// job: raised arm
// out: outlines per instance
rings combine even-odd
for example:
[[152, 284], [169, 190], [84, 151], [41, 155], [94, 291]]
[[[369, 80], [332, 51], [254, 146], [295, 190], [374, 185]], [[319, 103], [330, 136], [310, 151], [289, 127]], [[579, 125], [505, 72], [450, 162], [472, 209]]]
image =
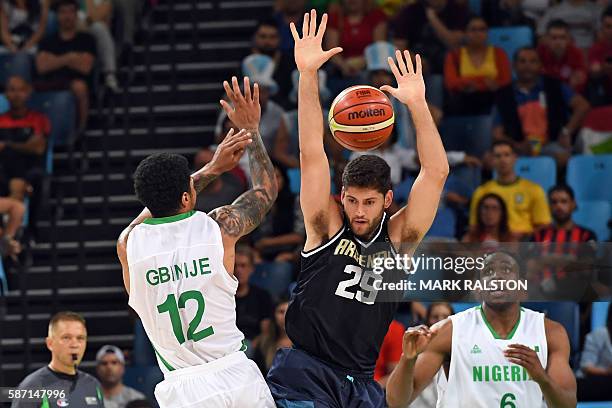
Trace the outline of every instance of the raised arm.
[[[191, 175], [194, 181], [194, 188], [198, 194], [221, 174], [234, 168], [238, 163], [247, 145], [252, 142], [250, 134], [243, 130], [235, 134], [233, 129], [230, 129], [224, 140], [219, 144], [211, 161], [198, 171]], [[146, 207], [122, 232], [117, 242], [117, 252], [122, 268], [124, 285], [128, 294], [130, 290], [129, 285], [129, 270], [127, 258], [127, 244], [129, 235], [134, 228], [148, 218], [153, 217]]]
[[[244, 77], [244, 96], [239, 87], [237, 78], [233, 77], [231, 86], [225, 80], [224, 87], [233, 107], [224, 100], [220, 101], [229, 118], [238, 128], [245, 129], [251, 134], [252, 142], [246, 148], [249, 159], [251, 178], [253, 183], [252, 188], [241, 195], [232, 204], [220, 207], [208, 213], [220, 226], [226, 248], [232, 247], [238, 239], [254, 230], [261, 222], [271, 207], [277, 196], [278, 190], [273, 166], [267, 153], [258, 130], [261, 113], [259, 101], [259, 87], [255, 84], [252, 93], [248, 77]], [[230, 273], [233, 269], [233, 255], [226, 259], [226, 267]]]
[[304, 16], [303, 31], [303, 38], [299, 37], [295, 26], [292, 22], [290, 27], [295, 43], [295, 61], [300, 74], [298, 92], [298, 121], [301, 179], [300, 203], [303, 212], [307, 237], [304, 250], [308, 250], [317, 246], [340, 228], [342, 223], [342, 219], [337, 208], [330, 198], [331, 194], [329, 164], [324, 148], [323, 116], [319, 98], [318, 69], [334, 55], [341, 52], [341, 48], [337, 47], [324, 52], [321, 45], [327, 22], [327, 14], [324, 14], [317, 33], [316, 10], [312, 11]]
[[389, 377], [386, 387], [386, 400], [389, 408], [403, 408], [408, 406], [431, 382], [443, 364], [445, 356], [451, 352], [452, 323], [449, 318], [429, 328], [423, 325], [409, 328], [404, 334], [402, 355], [399, 362]]
[[421, 167], [420, 171], [414, 183], [406, 205], [391, 218], [389, 226], [390, 236], [393, 242], [410, 243], [415, 243], [421, 240], [430, 227], [436, 214], [444, 184], [449, 172], [449, 167], [446, 153], [436, 126], [425, 100], [425, 86], [422, 73], [421, 58], [416, 54], [416, 68], [413, 67], [411, 57], [408, 51], [404, 51], [403, 57], [401, 51], [396, 51], [397, 66], [391, 57], [388, 61], [399, 87], [382, 86], [381, 90], [388, 92], [407, 106], [413, 119], [416, 130], [417, 152]]

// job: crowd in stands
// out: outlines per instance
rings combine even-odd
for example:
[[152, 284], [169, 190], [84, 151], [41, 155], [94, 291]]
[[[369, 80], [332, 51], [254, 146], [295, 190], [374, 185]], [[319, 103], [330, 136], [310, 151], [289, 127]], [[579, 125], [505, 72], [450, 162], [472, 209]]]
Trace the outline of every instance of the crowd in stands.
[[[0, 252], [3, 258], [18, 262], [24, 244], [32, 242], [35, 237], [37, 212], [41, 205], [44, 180], [51, 168], [51, 150], [57, 138], [74, 141], [86, 128], [90, 103], [96, 91], [100, 94], [106, 89], [115, 94], [120, 91], [117, 73], [117, 61], [126, 61], [132, 54], [137, 19], [142, 15], [145, 0], [1, 0], [0, 7], [0, 86], [5, 92], [0, 101], [0, 216]], [[55, 129], [48, 116], [40, 111], [41, 103], [33, 103], [37, 99], [51, 101], [50, 105], [56, 105], [60, 116], [70, 117], [69, 112], [76, 107], [75, 122], [68, 125], [76, 136], [65, 134], [65, 129]], [[22, 225], [26, 211], [27, 225]]]
[[[245, 55], [239, 75], [247, 75], [262, 87], [262, 137], [271, 157], [275, 160], [279, 185], [279, 203], [261, 228], [243, 241], [247, 256], [237, 255], [238, 303], [250, 302], [252, 309], [238, 307], [238, 323], [254, 346], [262, 372], [268, 366], [272, 348], [290, 344], [277, 315], [285, 309], [287, 291], [281, 296], [270, 294], [272, 301], [243, 279], [238, 262], [246, 263], [252, 283], [283, 265], [292, 282], [299, 270], [299, 251], [305, 235], [299, 209], [299, 155], [297, 125], [297, 82], [289, 23], [294, 22], [300, 31], [304, 13], [311, 8], [330, 13], [324, 48], [339, 46], [345, 51], [333, 58], [319, 74], [319, 89], [326, 119], [332, 97], [350, 85], [367, 84], [377, 87], [394, 83], [387, 61], [397, 47], [422, 55], [429, 107], [445, 142], [451, 171], [441, 206], [451, 211], [455, 229], [443, 239], [468, 243], [532, 243], [534, 258], [564, 251], [568, 262], [595, 256], [593, 242], [609, 240], [609, 228], [592, 229], [594, 224], [607, 224], [610, 216], [592, 221], [587, 226], [574, 221], [573, 214], [586, 198], [576, 196], [566, 173], [571, 159], [580, 153], [612, 153], [612, 122], [604, 118], [612, 111], [612, 2], [584, 0], [540, 1], [481, 1], [478, 10], [470, 9], [473, 2], [462, 0], [390, 1], [352, 0], [302, 1], [276, 0], [273, 16], [259, 22], [254, 30], [250, 55]], [[392, 99], [396, 120], [392, 136], [378, 149], [366, 153], [382, 156], [390, 165], [396, 203], [389, 210], [397, 209], [407, 197], [419, 167], [414, 126], [406, 108]], [[527, 275], [541, 294], [559, 294], [578, 280], [598, 280], [562, 266], [548, 267], [530, 262]], [[239, 168], [202, 192], [202, 201], [218, 204], [245, 191], [248, 181], [248, 162], [244, 158]], [[326, 127], [324, 137], [331, 168], [333, 194], [337, 196], [341, 190], [340, 176], [347, 161], [364, 153], [347, 151], [336, 143]], [[377, 368], [377, 377], [383, 385], [401, 350], [402, 322], [392, 323]], [[550, 184], [524, 177], [519, 170], [520, 160], [551, 157]], [[490, 31], [519, 26], [528, 32], [530, 40], [512, 47], [490, 41]], [[481, 123], [483, 128], [461, 140], [448, 142], [453, 122]], [[409, 324], [429, 321], [422, 303], [411, 302]], [[233, 124], [220, 112], [215, 138], [219, 142]], [[215, 150], [214, 144], [197, 153], [195, 168], [209, 160]], [[595, 297], [611, 296], [605, 284], [595, 288]], [[453, 311], [451, 306], [433, 303], [429, 309], [441, 309], [446, 316]], [[586, 244], [578, 249], [565, 253], [568, 242]], [[603, 341], [590, 334], [590, 343]], [[595, 129], [596, 136], [590, 135], [586, 125]], [[441, 238], [433, 232], [429, 239]]]

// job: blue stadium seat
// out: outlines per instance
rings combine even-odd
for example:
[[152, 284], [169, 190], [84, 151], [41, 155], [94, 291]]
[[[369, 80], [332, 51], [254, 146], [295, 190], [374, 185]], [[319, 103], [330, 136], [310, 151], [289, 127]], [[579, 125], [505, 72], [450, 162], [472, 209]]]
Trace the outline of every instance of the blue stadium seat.
[[598, 328], [606, 326], [608, 310], [609, 306], [611, 302], [592, 302], [591, 321], [591, 330], [594, 330]]
[[0, 296], [1, 296], [5, 295], [8, 291], [8, 285], [6, 275], [1, 257], [0, 260]]
[[612, 155], [578, 155], [570, 158], [567, 169], [567, 183], [574, 189], [575, 195], [577, 200], [603, 200], [612, 202], [612, 185], [610, 181], [612, 180]]
[[409, 176], [393, 188], [394, 198], [395, 203], [405, 203], [408, 197], [416, 177]]
[[124, 384], [141, 392], [145, 395], [149, 402], [155, 402], [154, 392], [155, 386], [159, 383], [164, 380], [163, 374], [157, 365], [151, 365], [149, 366], [127, 366], [125, 369], [125, 373], [123, 379]]
[[291, 264], [287, 262], [266, 262], [256, 265], [255, 271], [251, 276], [250, 283], [254, 285], [267, 290], [272, 296], [274, 298], [278, 299], [280, 296], [288, 294], [288, 288], [293, 279], [293, 276]]
[[540, 185], [544, 190], [546, 192], [556, 184], [556, 164], [553, 158], [541, 156], [543, 157], [520, 157], [515, 164], [515, 170], [517, 175], [534, 182]]
[[300, 169], [296, 168], [289, 168], [291, 169], [287, 169], [287, 173], [289, 180], [289, 185], [290, 189], [293, 194], [299, 194], [300, 192]]
[[444, 107], [443, 106], [444, 100], [444, 80], [443, 75], [439, 74], [432, 74], [425, 77], [426, 86], [426, 93], [427, 101], [432, 104], [440, 108]]
[[455, 214], [450, 208], [446, 207], [439, 208], [432, 224], [426, 235], [428, 237], [451, 238], [455, 238], [455, 233], [456, 219]]
[[31, 108], [47, 115], [51, 124], [51, 133], [48, 140], [46, 167], [47, 172], [51, 175], [53, 168], [52, 153], [55, 145], [63, 146], [72, 143], [76, 128], [76, 103], [71, 92], [67, 91], [60, 91], [58, 92], [46, 92], [33, 94], [29, 102]]
[[489, 44], [502, 48], [506, 53], [509, 59], [512, 60], [516, 51], [525, 46], [529, 46], [533, 44], [533, 33], [530, 27], [526, 26], [518, 26], [514, 27], [494, 27], [489, 29], [488, 38]]
[[10, 67], [11, 65], [12, 55], [7, 53], [8, 54], [0, 54], [0, 83], [2, 87], [3, 89], [8, 79]]
[[521, 306], [537, 311], [545, 313], [546, 317], [563, 325], [566, 330], [568, 335], [573, 357], [579, 351], [580, 341], [580, 317], [578, 304], [573, 302], [526, 302]]
[[464, 151], [469, 154], [480, 157], [490, 148], [492, 141], [492, 119], [491, 115], [480, 115], [476, 116], [452, 116], [444, 118], [441, 125], [441, 134], [446, 150], [453, 150]]
[[476, 15], [481, 15], [482, 9], [482, 0], [469, 0], [469, 8], [470, 12]]
[[610, 231], [607, 221], [609, 220], [612, 214], [611, 202], [598, 200], [600, 201], [578, 201], [576, 210], [573, 215], [574, 222], [585, 227], [590, 229], [595, 232], [598, 241], [604, 241], [608, 240]]
[[9, 103], [5, 95], [4, 94], [0, 94], [0, 114], [4, 114], [4, 113], [8, 112], [9, 108], [10, 108]]
[[140, 319], [136, 319], [134, 326], [134, 335], [133, 350], [132, 363], [136, 366], [149, 366], [157, 364], [157, 359], [154, 350], [146, 333]]
[[473, 302], [452, 302], [451, 304], [453, 308], [455, 313], [458, 313], [479, 305], [479, 303]]

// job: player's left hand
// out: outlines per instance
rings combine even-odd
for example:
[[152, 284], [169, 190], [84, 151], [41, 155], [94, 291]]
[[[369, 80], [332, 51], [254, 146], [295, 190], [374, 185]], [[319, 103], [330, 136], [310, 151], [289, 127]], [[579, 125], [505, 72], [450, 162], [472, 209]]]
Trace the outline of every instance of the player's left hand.
[[234, 133], [234, 129], [230, 129], [223, 141], [218, 145], [216, 150], [210, 163], [210, 165], [214, 167], [215, 171], [220, 174], [233, 169], [238, 163], [245, 150], [246, 146], [252, 142], [251, 134], [245, 130], [241, 130], [237, 133]]
[[416, 66], [413, 66], [412, 59], [408, 50], [404, 50], [403, 54], [398, 50], [396, 50], [397, 65], [391, 56], [387, 59], [392, 72], [398, 84], [397, 88], [385, 85], [380, 88], [381, 90], [389, 93], [401, 102], [407, 105], [417, 102], [425, 102], [425, 85], [422, 73], [422, 66], [420, 54], [415, 55]]
[[250, 82], [248, 77], [244, 77], [244, 94], [242, 93], [238, 84], [238, 80], [234, 75], [231, 87], [227, 80], [223, 82], [224, 89], [233, 106], [221, 99], [220, 103], [231, 121], [235, 126], [241, 129], [254, 130], [258, 129], [261, 116], [261, 107], [259, 101], [259, 88], [256, 82], [253, 87], [253, 93], [251, 90]]
[[510, 344], [504, 352], [505, 357], [511, 362], [521, 366], [525, 368], [532, 379], [537, 383], [544, 379], [547, 375], [543, 367], [542, 366], [537, 354], [533, 349], [521, 344]]

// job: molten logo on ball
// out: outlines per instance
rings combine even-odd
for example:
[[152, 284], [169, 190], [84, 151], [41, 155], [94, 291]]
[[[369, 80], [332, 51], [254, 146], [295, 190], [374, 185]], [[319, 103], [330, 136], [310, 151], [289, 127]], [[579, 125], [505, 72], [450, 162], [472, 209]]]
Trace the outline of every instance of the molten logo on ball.
[[371, 94], [372, 93], [368, 90], [359, 90], [355, 92], [358, 97], [365, 96], [370, 96]]
[[350, 120], [354, 120], [359, 118], [363, 118], [379, 116], [384, 116], [385, 112], [384, 108], [378, 108], [380, 109], [373, 108], [370, 108], [363, 110], [349, 113], [348, 118]]

